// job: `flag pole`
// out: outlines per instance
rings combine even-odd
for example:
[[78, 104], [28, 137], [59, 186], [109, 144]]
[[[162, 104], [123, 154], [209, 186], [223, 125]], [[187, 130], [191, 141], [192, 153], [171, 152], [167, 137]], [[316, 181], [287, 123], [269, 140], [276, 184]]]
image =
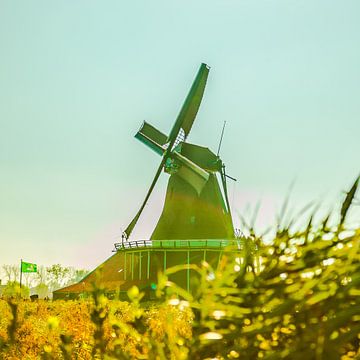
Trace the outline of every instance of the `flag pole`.
[[22, 260], [21, 258], [20, 272], [20, 290], [22, 286]]

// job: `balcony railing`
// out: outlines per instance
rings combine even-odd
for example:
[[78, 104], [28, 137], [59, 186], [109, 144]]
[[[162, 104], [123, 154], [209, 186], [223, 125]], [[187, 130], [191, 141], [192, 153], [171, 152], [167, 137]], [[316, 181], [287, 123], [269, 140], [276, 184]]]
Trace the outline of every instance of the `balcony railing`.
[[241, 239], [193, 239], [191, 240], [128, 240], [124, 240], [119, 243], [114, 243], [115, 251], [120, 251], [130, 249], [147, 248], [151, 248], [178, 249], [183, 248], [187, 249], [194, 248], [214, 248], [223, 249], [228, 247], [231, 248], [235, 248], [240, 250], [242, 248], [243, 240]]

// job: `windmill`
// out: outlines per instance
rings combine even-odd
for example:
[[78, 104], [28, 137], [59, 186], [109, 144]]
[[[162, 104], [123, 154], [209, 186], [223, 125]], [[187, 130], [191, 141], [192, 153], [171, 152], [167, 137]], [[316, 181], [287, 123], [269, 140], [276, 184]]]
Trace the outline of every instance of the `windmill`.
[[[205, 147], [189, 143], [187, 139], [199, 109], [204, 92], [209, 71], [207, 64], [201, 64], [200, 68], [178, 116], [168, 136], [145, 121], [135, 137], [146, 145], [161, 157], [160, 164], [144, 200], [135, 216], [123, 233], [122, 242], [115, 244], [115, 254], [99, 266], [102, 272], [93, 271], [80, 282], [54, 292], [54, 298], [75, 298], [92, 290], [92, 282], [100, 280], [108, 295], [118, 293], [126, 299], [127, 290], [135, 284], [151, 299], [153, 295], [152, 286], [157, 280], [157, 273], [179, 264], [188, 264], [187, 268], [169, 275], [169, 279], [189, 291], [196, 289], [198, 273], [190, 268], [189, 264], [199, 264], [204, 260], [213, 268], [219, 266], [223, 253], [238, 253], [241, 246], [239, 238], [234, 235], [234, 231], [227, 192], [225, 166], [219, 156], [220, 144], [217, 154]], [[141, 215], [162, 171], [170, 175], [162, 214], [149, 240], [131, 240], [130, 236]]]
[[[124, 237], [128, 239], [140, 217], [162, 171], [170, 175], [163, 211], [150, 240], [197, 239], [230, 239], [234, 237], [234, 232], [227, 193], [225, 167], [219, 156], [207, 148], [187, 142], [187, 138], [194, 122], [202, 100], [209, 72], [209, 67], [202, 63], [178, 116], [168, 136], [163, 133], [145, 121], [135, 137], [146, 145], [161, 157], [160, 164], [143, 202], [139, 210], [124, 232]], [[222, 190], [219, 184], [218, 175], [221, 180]]]

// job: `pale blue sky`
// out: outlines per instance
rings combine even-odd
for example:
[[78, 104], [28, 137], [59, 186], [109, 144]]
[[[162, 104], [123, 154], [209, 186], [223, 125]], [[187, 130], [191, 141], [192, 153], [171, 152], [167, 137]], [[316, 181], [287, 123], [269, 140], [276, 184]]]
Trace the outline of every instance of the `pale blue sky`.
[[[243, 211], [245, 205], [263, 199], [259, 222], [267, 223], [284, 196], [290, 183], [296, 178], [293, 196], [296, 205], [321, 196], [336, 200], [360, 172], [360, 100], [360, 29], [358, 1], [262, 1], [252, 0], [140, 1], [0, 0], [0, 263], [15, 263], [21, 258], [41, 264], [61, 263], [67, 265], [93, 267], [109, 256], [116, 238], [138, 209], [159, 163], [159, 158], [132, 137], [145, 118], [165, 133], [169, 131], [201, 62], [206, 62], [211, 68], [203, 103], [189, 140], [216, 150], [223, 121], [228, 121], [221, 154], [229, 173], [238, 179], [236, 186], [230, 184], [230, 196], [235, 210]], [[134, 235], [141, 237], [149, 235], [161, 208], [167, 180], [163, 174]]]

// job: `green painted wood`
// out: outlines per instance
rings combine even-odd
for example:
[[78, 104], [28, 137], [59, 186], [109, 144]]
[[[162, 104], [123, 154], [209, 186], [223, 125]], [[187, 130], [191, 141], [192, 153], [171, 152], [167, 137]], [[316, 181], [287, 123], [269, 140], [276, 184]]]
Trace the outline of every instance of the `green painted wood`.
[[127, 280], [127, 252], [125, 252], [124, 259], [124, 280]]
[[147, 252], [148, 256], [147, 271], [147, 279], [151, 278], [150, 277], [150, 251], [148, 250]]

